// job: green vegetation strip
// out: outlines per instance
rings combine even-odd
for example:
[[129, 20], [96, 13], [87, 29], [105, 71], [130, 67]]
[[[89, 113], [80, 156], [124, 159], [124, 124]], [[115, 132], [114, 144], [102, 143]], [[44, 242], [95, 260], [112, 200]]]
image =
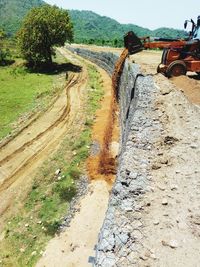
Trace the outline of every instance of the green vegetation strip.
[[[21, 117], [26, 115], [24, 114], [36, 110], [44, 110], [48, 105], [50, 101], [55, 96], [60, 93], [61, 88], [61, 84], [64, 84], [65, 79], [65, 75], [60, 74], [44, 73], [32, 73], [27, 70], [22, 64], [19, 58], [14, 65], [4, 67], [0, 67], [0, 139], [4, 137], [12, 131], [14, 124]], [[58, 64], [61, 60], [59, 55], [57, 57]]]
[[[24, 206], [17, 215], [9, 220], [5, 229], [5, 236], [0, 245], [0, 260], [4, 267], [11, 266], [19, 267], [29, 266], [33, 266], [42, 254], [46, 244], [55, 234], [67, 213], [71, 199], [76, 196], [77, 188], [77, 180], [85, 171], [85, 161], [88, 156], [91, 142], [91, 127], [95, 117], [95, 111], [100, 107], [100, 100], [103, 96], [103, 92], [101, 76], [94, 67], [89, 65], [88, 68], [89, 77], [88, 90], [88, 95], [83, 112], [85, 116], [84, 120], [81, 125], [82, 131], [76, 131], [72, 129], [68, 136], [63, 142], [59, 150], [44, 164], [35, 177], [31, 190], [25, 202]], [[55, 171], [59, 169], [62, 171], [55, 176]]]

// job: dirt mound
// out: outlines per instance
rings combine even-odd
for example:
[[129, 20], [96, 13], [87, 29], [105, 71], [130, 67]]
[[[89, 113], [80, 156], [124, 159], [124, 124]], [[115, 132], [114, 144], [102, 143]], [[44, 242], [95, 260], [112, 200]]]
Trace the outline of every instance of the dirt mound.
[[196, 104], [200, 104], [200, 80], [197, 75], [193, 75], [189, 76], [185, 76], [175, 77], [171, 79], [172, 83], [176, 85], [180, 90], [184, 92], [184, 93], [191, 102]]

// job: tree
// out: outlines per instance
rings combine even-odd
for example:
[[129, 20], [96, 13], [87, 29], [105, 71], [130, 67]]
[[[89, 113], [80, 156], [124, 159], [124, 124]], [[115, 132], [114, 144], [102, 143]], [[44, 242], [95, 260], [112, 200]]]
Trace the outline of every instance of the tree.
[[50, 64], [52, 63], [52, 55], [55, 55], [54, 47], [59, 46], [63, 46], [66, 41], [72, 41], [73, 37], [73, 27], [69, 16], [67, 11], [59, 8], [55, 6], [45, 5], [40, 7], [34, 8], [28, 13], [23, 22], [22, 26], [17, 35], [18, 39], [18, 43], [22, 54], [24, 58], [28, 61], [30, 65], [35, 66], [39, 65], [43, 62]]
[[2, 29], [0, 29], [0, 66], [3, 65], [4, 65], [8, 64], [11, 56], [9, 49], [4, 47], [4, 43], [6, 38], [6, 34], [4, 30]]

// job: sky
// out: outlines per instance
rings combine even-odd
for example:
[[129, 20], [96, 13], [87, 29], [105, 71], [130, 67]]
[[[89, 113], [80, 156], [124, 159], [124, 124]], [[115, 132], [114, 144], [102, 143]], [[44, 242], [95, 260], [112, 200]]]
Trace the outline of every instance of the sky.
[[66, 9], [89, 10], [103, 16], [107, 16], [116, 20], [121, 23], [130, 23], [153, 30], [160, 27], [168, 27], [178, 29], [183, 29], [183, 24], [186, 19], [192, 19], [196, 21], [198, 15], [200, 15], [200, 4], [199, 0], [168, 0], [166, 1], [156, 0], [95, 0], [46, 0], [44, 1], [50, 4], [53, 4]]

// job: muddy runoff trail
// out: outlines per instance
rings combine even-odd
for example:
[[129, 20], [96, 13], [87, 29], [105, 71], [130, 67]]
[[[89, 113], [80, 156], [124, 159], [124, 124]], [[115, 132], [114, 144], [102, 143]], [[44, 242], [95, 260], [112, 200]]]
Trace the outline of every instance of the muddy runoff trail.
[[[98, 235], [104, 219], [108, 204], [109, 194], [110, 189], [115, 177], [115, 158], [118, 153], [118, 132], [117, 109], [111, 80], [107, 73], [102, 69], [95, 65], [102, 77], [102, 83], [104, 90], [104, 96], [101, 102], [101, 106], [97, 111], [95, 115], [95, 122], [92, 129], [92, 137], [93, 143], [91, 149], [91, 154], [87, 161], [87, 172], [91, 180], [86, 195], [82, 197], [76, 207], [77, 211], [68, 228], [67, 228], [49, 242], [43, 255], [36, 266], [39, 267], [51, 267], [55, 266], [70, 267], [91, 267], [91, 263], [88, 262], [89, 257], [95, 255], [94, 247], [97, 243]], [[84, 62], [94, 65], [94, 64], [84, 59]], [[102, 164], [102, 157], [107, 160], [107, 163], [104, 159]], [[81, 58], [77, 56], [81, 61]]]
[[[29, 189], [35, 173], [39, 166], [57, 149], [70, 128], [81, 118], [81, 107], [83, 104], [83, 99], [87, 82], [87, 70], [84, 65], [79, 69], [77, 65], [77, 70], [74, 72], [70, 72], [68, 81], [63, 91], [45, 113], [41, 114], [36, 118], [29, 121], [25, 127], [12, 139], [2, 144], [0, 148], [0, 230], [3, 226], [5, 219], [15, 211], [13, 207], [15, 203], [15, 210], [17, 202], [21, 202]], [[80, 63], [74, 59], [73, 62], [75, 64]]]

